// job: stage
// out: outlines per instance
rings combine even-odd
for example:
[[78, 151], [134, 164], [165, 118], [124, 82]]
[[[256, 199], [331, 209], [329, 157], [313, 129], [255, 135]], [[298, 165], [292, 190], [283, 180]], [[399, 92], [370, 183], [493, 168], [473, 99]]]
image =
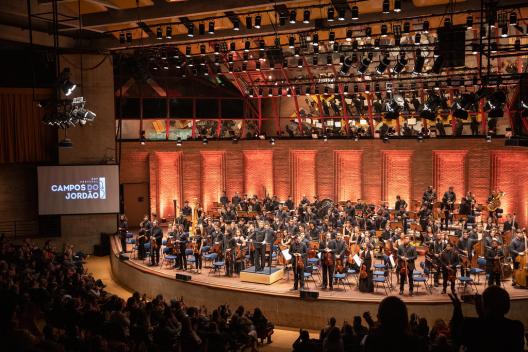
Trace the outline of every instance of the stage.
[[[360, 315], [366, 310], [376, 313], [378, 303], [386, 296], [383, 288], [379, 287], [372, 293], [361, 293], [353, 280], [344, 288], [340, 285], [332, 291], [320, 289], [310, 279], [305, 289], [319, 292], [319, 298], [315, 300], [301, 300], [298, 291], [291, 291], [293, 284], [293, 273], [285, 273], [283, 278], [271, 285], [243, 282], [238, 276], [228, 277], [209, 272], [211, 268], [203, 268], [201, 274], [196, 274], [192, 270], [184, 271], [157, 266], [151, 267], [145, 262], [133, 259], [127, 260], [119, 260], [118, 239], [111, 239], [112, 251], [110, 257], [113, 277], [120, 284], [134, 291], [138, 291], [152, 297], [160, 293], [169, 298], [177, 298], [184, 296], [185, 301], [192, 305], [204, 305], [210, 309], [222, 304], [228, 304], [235, 309], [238, 304], [250, 309], [260, 307], [269, 318], [277, 324], [292, 327], [318, 329], [326, 324], [328, 318], [333, 315], [340, 321], [346, 320], [351, 321], [354, 315]], [[409, 312], [426, 317], [432, 321], [437, 318], [450, 319], [452, 310], [449, 296], [441, 294], [441, 287], [433, 288], [433, 294], [426, 293], [423, 285], [416, 290], [413, 297], [408, 296], [407, 289], [401, 298], [408, 304]], [[528, 325], [528, 290], [512, 288], [511, 281], [504, 281], [504, 286], [508, 291], [512, 300], [512, 306], [509, 317], [520, 320]], [[474, 306], [468, 303], [463, 305], [464, 312], [469, 315], [474, 315]], [[176, 280], [176, 274], [190, 275], [191, 281]], [[483, 291], [485, 286], [481, 277], [481, 282], [477, 287], [479, 292]], [[399, 290], [393, 289], [388, 295], [397, 295]], [[473, 293], [469, 287], [467, 293]]]

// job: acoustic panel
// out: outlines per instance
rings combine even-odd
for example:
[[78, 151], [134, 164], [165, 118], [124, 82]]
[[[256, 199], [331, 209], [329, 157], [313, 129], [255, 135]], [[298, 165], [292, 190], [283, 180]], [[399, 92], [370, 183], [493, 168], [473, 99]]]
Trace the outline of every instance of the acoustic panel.
[[292, 195], [293, 199], [296, 204], [301, 200], [304, 195], [306, 195], [310, 201], [313, 200], [313, 196], [316, 195], [316, 166], [315, 159], [318, 151], [310, 150], [290, 150], [290, 182], [292, 189]]
[[334, 183], [335, 187], [335, 195], [334, 199], [338, 201], [355, 200], [362, 197], [362, 156], [363, 154], [361, 150], [334, 150], [335, 179]]
[[436, 190], [439, 197], [442, 197], [443, 193], [447, 191], [450, 186], [454, 186], [454, 192], [456, 193], [458, 202], [467, 193], [467, 150], [443, 150], [439, 151], [435, 150], [433, 153], [433, 186]]
[[393, 207], [396, 200], [396, 196], [400, 195], [409, 205], [412, 197], [411, 184], [412, 186], [412, 161], [413, 151], [405, 150], [384, 150], [382, 153], [382, 174], [383, 178], [382, 183], [382, 200], [389, 202], [390, 207]]
[[256, 195], [260, 198], [264, 198], [265, 194], [272, 195], [274, 194], [273, 183], [273, 151], [269, 150], [243, 150], [244, 162], [244, 192], [249, 196]]
[[201, 168], [201, 181], [202, 185], [201, 189], [202, 195], [202, 203], [205, 210], [207, 211], [211, 210], [214, 202], [219, 202], [221, 196], [225, 188], [225, 151], [200, 151], [202, 163]]

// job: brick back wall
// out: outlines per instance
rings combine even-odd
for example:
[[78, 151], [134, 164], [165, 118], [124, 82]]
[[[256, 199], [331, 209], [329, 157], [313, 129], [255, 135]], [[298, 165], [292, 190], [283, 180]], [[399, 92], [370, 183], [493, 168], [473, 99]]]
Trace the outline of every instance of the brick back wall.
[[[243, 171], [244, 181], [244, 186], [243, 191], [249, 195], [256, 195], [260, 198], [265, 197], [265, 192], [268, 194], [274, 194], [273, 173], [273, 150], [264, 151], [266, 150], [243, 150], [244, 160], [244, 167]], [[233, 190], [241, 192], [241, 188]]]
[[[438, 194], [443, 194], [450, 183], [457, 187], [457, 198], [461, 198], [463, 190], [473, 192], [479, 203], [484, 203], [491, 189], [503, 187], [507, 193], [503, 201], [506, 211], [517, 212], [518, 220], [525, 225], [528, 219], [528, 189], [527, 182], [528, 150], [514, 147], [504, 147], [504, 141], [496, 139], [487, 144], [483, 139], [439, 140], [432, 139], [419, 143], [408, 140], [391, 140], [388, 144], [377, 140], [361, 140], [357, 142], [349, 140], [278, 140], [273, 147], [268, 141], [241, 141], [237, 144], [227, 141], [211, 141], [205, 146], [199, 142], [185, 142], [180, 149], [174, 143], [150, 142], [143, 146], [136, 142], [123, 142], [121, 166], [121, 182], [149, 182], [149, 168], [160, 168], [156, 163], [149, 164], [149, 154], [181, 151], [183, 199], [192, 201], [195, 197], [203, 203], [216, 201], [223, 183], [230, 198], [235, 191], [251, 193], [251, 180], [255, 180], [252, 187], [257, 190], [262, 184], [273, 185], [273, 191], [282, 201], [291, 194], [312, 196], [317, 193], [320, 198], [350, 197], [354, 199], [358, 195], [370, 202], [379, 202], [386, 195], [392, 207], [396, 193], [401, 194], [408, 202], [414, 199], [419, 200], [426, 186], [435, 184], [439, 185]], [[248, 153], [263, 158], [261, 163], [254, 160], [255, 168], [248, 167]], [[151, 197], [156, 198], [156, 193], [151, 189]]]

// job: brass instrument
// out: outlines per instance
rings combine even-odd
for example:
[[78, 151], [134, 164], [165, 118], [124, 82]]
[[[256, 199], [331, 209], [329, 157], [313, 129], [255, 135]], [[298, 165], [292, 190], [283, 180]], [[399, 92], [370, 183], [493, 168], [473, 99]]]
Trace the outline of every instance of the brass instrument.
[[488, 211], [490, 211], [492, 212], [496, 210], [500, 207], [501, 203], [501, 199], [505, 194], [506, 193], [501, 191], [489, 201], [487, 207]]

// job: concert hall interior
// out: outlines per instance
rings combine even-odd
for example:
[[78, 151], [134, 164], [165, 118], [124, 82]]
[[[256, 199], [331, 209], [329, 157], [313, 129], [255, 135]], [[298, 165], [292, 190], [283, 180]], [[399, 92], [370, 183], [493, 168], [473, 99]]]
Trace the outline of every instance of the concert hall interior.
[[325, 351], [522, 351], [528, 348], [528, 233], [528, 3], [516, 0], [31, 0], [0, 2], [0, 334], [7, 351]]

